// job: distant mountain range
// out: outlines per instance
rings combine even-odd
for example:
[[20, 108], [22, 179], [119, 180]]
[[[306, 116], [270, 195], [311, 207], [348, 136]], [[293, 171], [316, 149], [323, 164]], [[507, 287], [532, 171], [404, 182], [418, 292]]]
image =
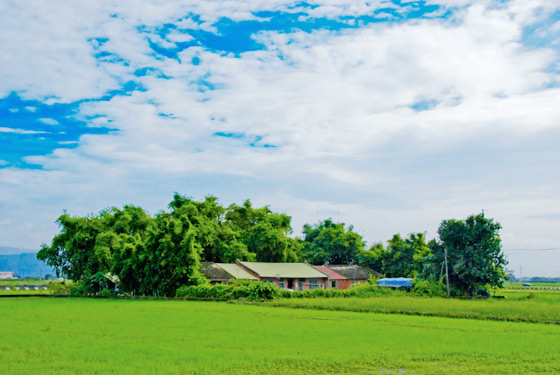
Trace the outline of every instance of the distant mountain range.
[[26, 253], [36, 253], [38, 250], [25, 249], [21, 248], [12, 247], [0, 246], [0, 255], [8, 255]]
[[0, 247], [0, 271], [10, 271], [15, 273], [21, 277], [43, 277], [48, 274], [55, 276], [55, 273], [53, 269], [47, 266], [36, 258], [36, 252], [32, 252], [32, 250], [9, 247]]

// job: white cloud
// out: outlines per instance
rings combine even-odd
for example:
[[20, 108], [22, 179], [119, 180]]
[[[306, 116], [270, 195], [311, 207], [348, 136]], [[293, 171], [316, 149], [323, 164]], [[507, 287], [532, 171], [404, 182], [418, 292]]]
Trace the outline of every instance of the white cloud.
[[185, 33], [177, 32], [171, 32], [166, 36], [167, 40], [168, 40], [175, 43], [180, 43], [192, 41], [194, 38], [190, 35]]
[[[84, 215], [112, 205], [138, 204], [153, 212], [165, 207], [175, 190], [199, 198], [213, 192], [227, 204], [250, 198], [258, 205], [272, 204], [272, 208], [292, 214], [297, 234], [302, 224], [329, 216], [353, 224], [371, 242], [386, 241], [392, 234], [426, 230], [433, 237], [442, 218], [463, 218], [482, 209], [504, 223], [504, 242], [507, 246], [550, 247], [558, 242], [553, 221], [539, 218], [559, 212], [557, 194], [560, 183], [556, 170], [560, 155], [554, 140], [560, 136], [559, 88], [550, 87], [559, 77], [548, 69], [559, 57], [552, 48], [526, 48], [520, 43], [524, 26], [541, 18], [540, 10], [551, 6], [542, 1], [504, 3], [455, 1], [446, 5], [461, 7], [452, 20], [418, 20], [394, 24], [380, 23], [352, 30], [280, 33], [262, 32], [254, 37], [268, 48], [235, 56], [216, 54], [197, 46], [180, 52], [179, 60], [155, 57], [148, 46], [148, 37], [169, 48], [191, 36], [174, 32], [157, 39], [155, 30], [166, 22], [178, 22], [183, 29], [200, 27], [211, 31], [213, 22], [226, 14], [238, 20], [255, 18], [252, 10], [273, 9], [288, 10], [289, 2], [263, 2], [137, 3], [62, 3], [57, 9], [34, 2], [35, 9], [14, 10], [4, 5], [11, 30], [18, 29], [16, 21], [34, 17], [38, 20], [8, 43], [16, 52], [4, 63], [0, 91], [16, 90], [30, 98], [56, 97], [55, 102], [97, 97], [132, 78], [133, 71], [147, 66], [161, 71], [169, 80], [151, 74], [138, 79], [145, 89], [104, 101], [86, 101], [80, 105], [78, 119], [119, 130], [108, 135], [83, 135], [74, 149], [57, 149], [52, 155], [27, 157], [25, 161], [42, 165], [47, 170], [0, 169], [0, 215], [13, 215], [13, 225], [0, 230], [8, 245], [25, 246], [17, 227], [35, 228], [27, 243], [38, 244], [57, 230], [52, 222], [65, 207], [74, 215]], [[317, 1], [312, 16], [358, 15], [388, 5], [380, 0], [371, 6], [343, 1]], [[46, 202], [42, 216], [30, 221], [28, 214], [16, 212], [33, 201]], [[425, 111], [415, 111], [411, 106], [426, 100], [434, 105]], [[201, 15], [201, 24], [180, 18], [190, 12]], [[246, 134], [238, 139], [214, 136], [216, 132]], [[107, 61], [97, 62], [93, 54], [107, 52]], [[199, 81], [207, 81], [215, 90], [200, 90]], [[250, 147], [257, 137], [263, 137], [255, 146], [270, 144], [277, 148]], [[21, 48], [30, 37], [35, 48]], [[0, 34], [6, 41], [7, 27], [1, 27]], [[185, 63], [198, 56], [200, 65]], [[25, 130], [0, 128], [5, 133]]]
[[57, 125], [60, 123], [56, 120], [51, 118], [41, 118], [38, 120], [48, 125]]
[[4, 133], [21, 134], [25, 134], [29, 135], [36, 134], [44, 134], [48, 132], [43, 131], [36, 131], [20, 129], [14, 128], [0, 127], [0, 133]]

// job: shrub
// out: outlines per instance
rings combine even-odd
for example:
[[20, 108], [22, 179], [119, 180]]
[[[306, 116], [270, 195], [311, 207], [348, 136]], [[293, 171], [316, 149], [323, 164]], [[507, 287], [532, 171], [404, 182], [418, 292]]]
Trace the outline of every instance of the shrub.
[[346, 291], [348, 296], [365, 297], [369, 297], [383, 295], [398, 295], [404, 293], [401, 291], [393, 290], [392, 288], [380, 287], [376, 284], [369, 282], [359, 284], [354, 284], [351, 288]]
[[326, 290], [322, 288], [317, 288], [312, 291], [313, 297], [325, 297], [326, 293]]
[[293, 293], [293, 297], [298, 298], [303, 298], [304, 296], [304, 294], [302, 292], [298, 291], [294, 291]]
[[208, 284], [202, 284], [200, 285], [192, 285], [188, 286], [184, 285], [177, 289], [176, 294], [177, 297], [196, 298], [216, 298], [212, 295], [213, 293], [213, 286]]
[[293, 298], [291, 297], [295, 294], [293, 293], [298, 293], [296, 292], [295, 292], [287, 290], [281, 290], [281, 298]]
[[109, 297], [113, 296], [113, 292], [109, 289], [108, 288], [104, 288], [98, 295], [102, 297]]
[[442, 281], [432, 282], [425, 280], [416, 280], [413, 287], [412, 292], [418, 296], [437, 297], [443, 297], [447, 296], [446, 287]]
[[254, 299], [252, 300], [259, 299], [267, 300], [274, 299], [281, 296], [281, 289], [274, 284], [269, 282], [263, 283], [257, 281], [249, 285], [249, 295], [246, 297], [249, 299]]
[[48, 284], [48, 288], [52, 294], [59, 295], [67, 295], [71, 294], [72, 284], [70, 283], [67, 284], [64, 280], [59, 282], [51, 282]]
[[224, 299], [230, 299], [268, 300], [280, 297], [284, 294], [277, 286], [271, 283], [263, 283], [256, 281], [236, 283], [230, 285], [221, 284], [211, 285], [207, 284], [186, 286], [182, 286], [176, 290], [176, 297], [191, 298]]
[[84, 282], [80, 281], [81, 282], [76, 282], [71, 285], [70, 290], [70, 295], [73, 296], [84, 296], [89, 294], [89, 291], [87, 286]]

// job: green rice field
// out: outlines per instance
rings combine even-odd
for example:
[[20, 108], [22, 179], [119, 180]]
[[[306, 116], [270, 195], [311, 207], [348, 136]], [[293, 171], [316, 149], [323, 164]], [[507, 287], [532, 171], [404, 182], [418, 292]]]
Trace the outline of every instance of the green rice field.
[[560, 324], [560, 293], [549, 291], [528, 292], [524, 291], [502, 291], [497, 294], [506, 298], [500, 299], [491, 298], [482, 300], [435, 298], [428, 298], [409, 296], [380, 296], [373, 298], [350, 297], [346, 298], [305, 298], [281, 299], [265, 302], [266, 305], [275, 306], [324, 310], [337, 310], [361, 312], [386, 313], [392, 313], [414, 315], [439, 316], [459, 318], [471, 318], [495, 320], [523, 321]]
[[560, 374], [560, 329], [559, 325], [352, 312], [313, 310], [213, 302], [28, 297], [24, 298], [0, 298], [0, 374], [303, 374]]
[[[41, 288], [43, 287], [48, 287], [50, 281], [46, 281], [41, 279], [28, 279], [24, 280], [18, 279], [13, 280], [0, 280], [0, 296], [4, 295], [25, 294], [46, 294], [50, 292]], [[4, 290], [4, 286], [10, 288], [9, 290]], [[39, 290], [33, 290], [33, 287], [37, 287]], [[28, 287], [27, 291], [24, 287]]]
[[50, 292], [44, 290], [38, 289], [40, 290], [9, 290], [11, 291], [0, 290], [0, 296], [7, 295], [9, 296], [14, 295], [32, 295], [36, 294], [41, 295], [47, 294]]
[[560, 288], [560, 283], [556, 283], [536, 282], [529, 282], [530, 285], [531, 283], [531, 287], [527, 287], [522, 285], [524, 283], [520, 282], [505, 282], [504, 285], [505, 288], [521, 288], [525, 289], [536, 288]]

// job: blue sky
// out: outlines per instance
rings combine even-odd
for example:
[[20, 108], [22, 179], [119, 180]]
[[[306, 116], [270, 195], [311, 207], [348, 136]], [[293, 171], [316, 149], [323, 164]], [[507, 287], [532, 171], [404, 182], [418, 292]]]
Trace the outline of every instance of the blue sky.
[[36, 249], [57, 233], [56, 218], [65, 210], [74, 215], [87, 215], [110, 206], [139, 205], [153, 213], [165, 208], [175, 191], [200, 199], [212, 193], [225, 205], [250, 198], [255, 203], [292, 215], [295, 236], [302, 226], [328, 217], [354, 225], [370, 244], [387, 241], [394, 233], [426, 232], [433, 238], [442, 219], [463, 218], [483, 210], [501, 223], [504, 248], [517, 275], [560, 275], [553, 264], [560, 260], [560, 251], [539, 250], [560, 247], [560, 211], [558, 166], [560, 134], [559, 85], [560, 5], [550, 1], [465, 1], [374, 1], [320, 0], [305, 2], [265, 0], [248, 2], [111, 2], [107, 1], [3, 2], [0, 6], [0, 40], [6, 52], [0, 60], [0, 246]]

